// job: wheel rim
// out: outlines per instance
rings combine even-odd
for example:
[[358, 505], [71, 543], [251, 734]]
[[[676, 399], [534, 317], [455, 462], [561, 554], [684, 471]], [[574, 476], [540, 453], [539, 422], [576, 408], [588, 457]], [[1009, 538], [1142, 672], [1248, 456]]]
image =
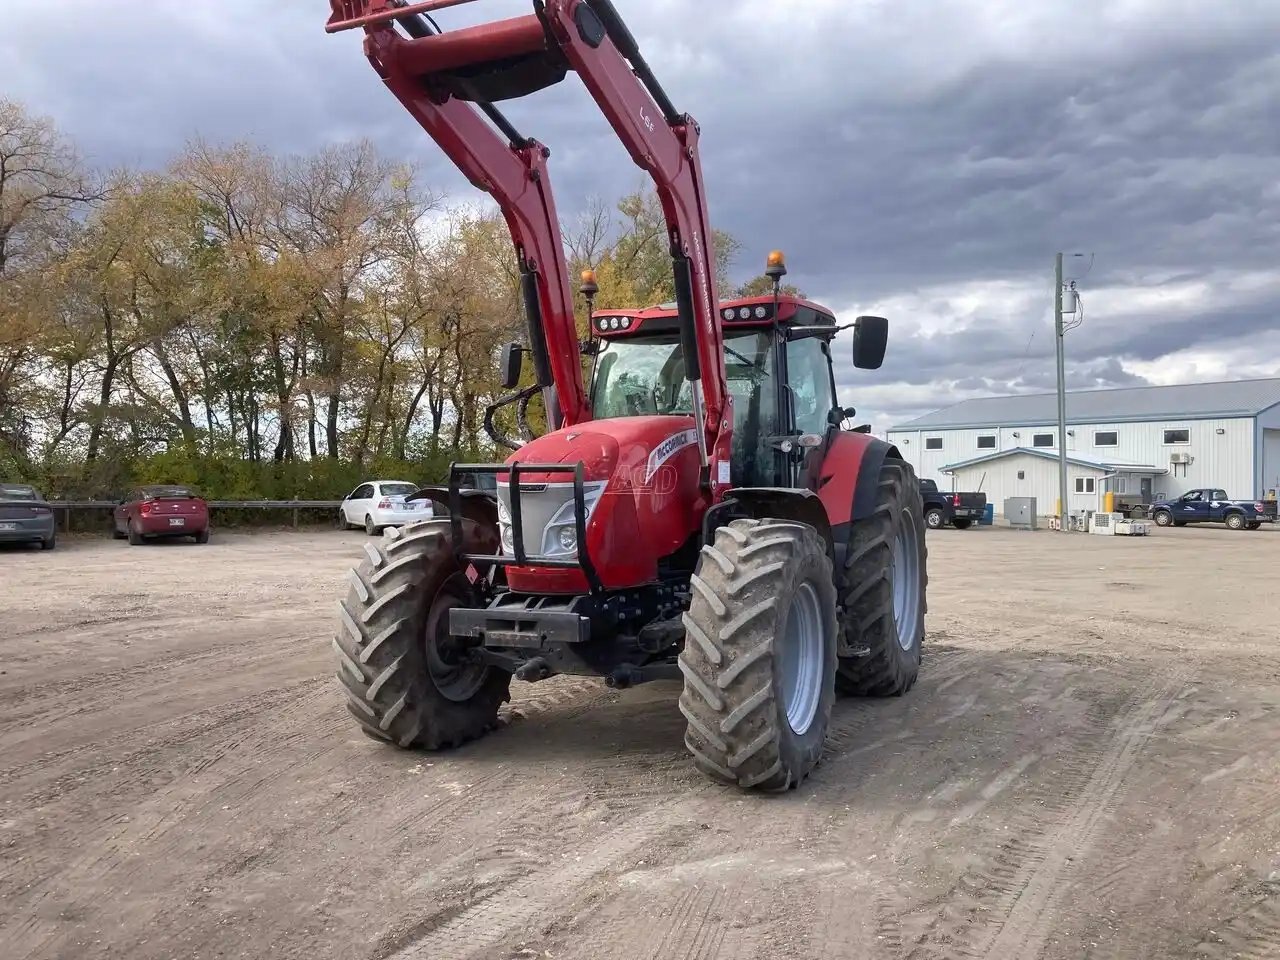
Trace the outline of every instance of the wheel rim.
[[434, 600], [428, 615], [425, 633], [426, 656], [429, 675], [436, 688], [445, 698], [455, 702], [464, 702], [472, 698], [485, 682], [487, 671], [486, 665], [460, 660], [452, 651], [448, 631], [448, 610], [466, 605], [452, 594], [442, 590]]
[[795, 733], [802, 735], [811, 727], [817, 714], [821, 697], [824, 662], [824, 624], [817, 592], [811, 583], [806, 582], [799, 587], [788, 612], [779, 657], [782, 702], [788, 724]]
[[927, 522], [930, 527], [936, 528], [941, 526], [941, 514], [935, 511], [931, 511], [927, 516]]
[[1236, 515], [1233, 515], [1228, 518], [1227, 523], [1228, 526], [1237, 529], [1243, 526], [1243, 519]]
[[904, 650], [910, 650], [915, 642], [918, 631], [920, 612], [920, 566], [915, 519], [908, 509], [901, 512], [899, 529], [893, 545], [891, 574], [893, 591], [893, 602], [898, 644]]
[[1170, 522], [1171, 516], [1166, 512], [1157, 512], [1155, 516], [1155, 520], [1158, 525], [1165, 526]]

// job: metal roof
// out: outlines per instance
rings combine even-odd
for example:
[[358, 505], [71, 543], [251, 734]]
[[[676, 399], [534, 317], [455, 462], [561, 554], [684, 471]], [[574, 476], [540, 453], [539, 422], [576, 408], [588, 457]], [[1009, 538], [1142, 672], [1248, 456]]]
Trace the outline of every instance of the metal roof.
[[[1095, 423], [1217, 418], [1251, 417], [1280, 403], [1280, 378], [1245, 380], [1067, 392], [1067, 419], [1068, 423]], [[1046, 393], [970, 399], [893, 427], [891, 431], [975, 428], [1014, 425], [1030, 426], [1057, 423], [1057, 393]]]
[[[1128, 460], [1109, 458], [1102, 460], [1081, 457], [1068, 453], [1067, 459], [1068, 463], [1093, 468], [1103, 472], [1133, 472], [1159, 474], [1168, 474], [1168, 468]], [[1058, 462], [1059, 452], [1052, 448], [1036, 448], [1016, 447], [987, 454], [941, 467], [941, 471], [949, 473], [956, 470], [1015, 455], [1024, 454]]]

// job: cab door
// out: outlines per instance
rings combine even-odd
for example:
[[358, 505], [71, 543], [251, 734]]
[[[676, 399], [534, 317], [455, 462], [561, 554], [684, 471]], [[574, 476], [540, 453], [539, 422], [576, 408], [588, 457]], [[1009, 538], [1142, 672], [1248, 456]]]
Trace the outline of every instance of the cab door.
[[1197, 522], [1209, 520], [1210, 515], [1209, 501], [1205, 498], [1207, 491], [1193, 490], [1183, 495], [1178, 502], [1177, 519], [1187, 522]]

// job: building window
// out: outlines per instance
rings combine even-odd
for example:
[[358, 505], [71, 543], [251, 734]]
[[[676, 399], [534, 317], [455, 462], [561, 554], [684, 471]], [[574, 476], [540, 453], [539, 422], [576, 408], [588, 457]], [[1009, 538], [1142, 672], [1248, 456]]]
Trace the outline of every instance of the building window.
[[943, 447], [943, 438], [939, 437], [930, 437], [925, 439], [925, 446], [926, 450], [941, 450]]
[[1123, 494], [1127, 493], [1127, 481], [1125, 477], [1116, 477], [1111, 480], [1112, 492], [1119, 494]]
[[1100, 431], [1094, 433], [1094, 445], [1102, 447], [1111, 447], [1118, 445], [1118, 433], [1113, 431], [1108, 431], [1104, 432]]
[[1017, 473], [1017, 480], [1025, 480], [1025, 471], [1020, 469]]
[[1075, 484], [1075, 493], [1080, 494], [1093, 494], [1095, 491], [1095, 480], [1091, 477], [1077, 477], [1074, 482]]
[[1052, 447], [1054, 444], [1054, 435], [1051, 433], [1046, 433], [1042, 434], [1033, 434], [1033, 447]]
[[977, 437], [977, 447], [980, 449], [994, 449], [996, 446], [996, 435], [981, 435]]
[[1189, 443], [1189, 429], [1166, 429], [1163, 433], [1163, 444], [1184, 444]]

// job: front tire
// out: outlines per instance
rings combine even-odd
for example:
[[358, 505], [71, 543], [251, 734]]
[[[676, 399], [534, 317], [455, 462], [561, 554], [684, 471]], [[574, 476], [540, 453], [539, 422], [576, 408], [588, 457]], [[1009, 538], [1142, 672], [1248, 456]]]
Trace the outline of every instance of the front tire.
[[841, 658], [836, 687], [843, 694], [870, 696], [898, 696], [906, 693], [917, 680], [921, 659], [927, 601], [927, 554], [917, 479], [910, 464], [897, 460], [885, 460], [881, 470], [874, 513], [852, 524], [845, 564], [841, 599], [844, 648], [857, 652]]
[[[365, 544], [365, 559], [349, 574], [350, 590], [340, 605], [338, 631], [333, 643], [340, 681], [346, 692], [348, 709], [368, 735], [406, 747], [434, 750], [456, 746], [481, 736], [496, 724], [499, 706], [509, 698], [510, 673], [463, 659], [447, 641], [448, 609], [470, 604], [471, 587], [452, 545], [448, 521], [431, 521], [388, 530], [386, 538]], [[490, 554], [498, 552], [497, 533], [481, 534], [474, 524], [470, 527], [468, 549]]]
[[1172, 514], [1166, 510], [1158, 510], [1153, 515], [1153, 519], [1157, 526], [1164, 527], [1170, 526], [1173, 521]]
[[777, 791], [797, 786], [816, 766], [824, 745], [835, 693], [836, 641], [835, 595], [830, 562], [823, 539], [808, 525], [784, 521], [739, 519], [717, 530], [714, 543], [703, 548], [692, 582], [692, 600], [683, 620], [687, 636], [678, 662], [685, 681], [679, 704], [688, 724], [684, 741], [698, 767], [713, 778], [745, 788]]

